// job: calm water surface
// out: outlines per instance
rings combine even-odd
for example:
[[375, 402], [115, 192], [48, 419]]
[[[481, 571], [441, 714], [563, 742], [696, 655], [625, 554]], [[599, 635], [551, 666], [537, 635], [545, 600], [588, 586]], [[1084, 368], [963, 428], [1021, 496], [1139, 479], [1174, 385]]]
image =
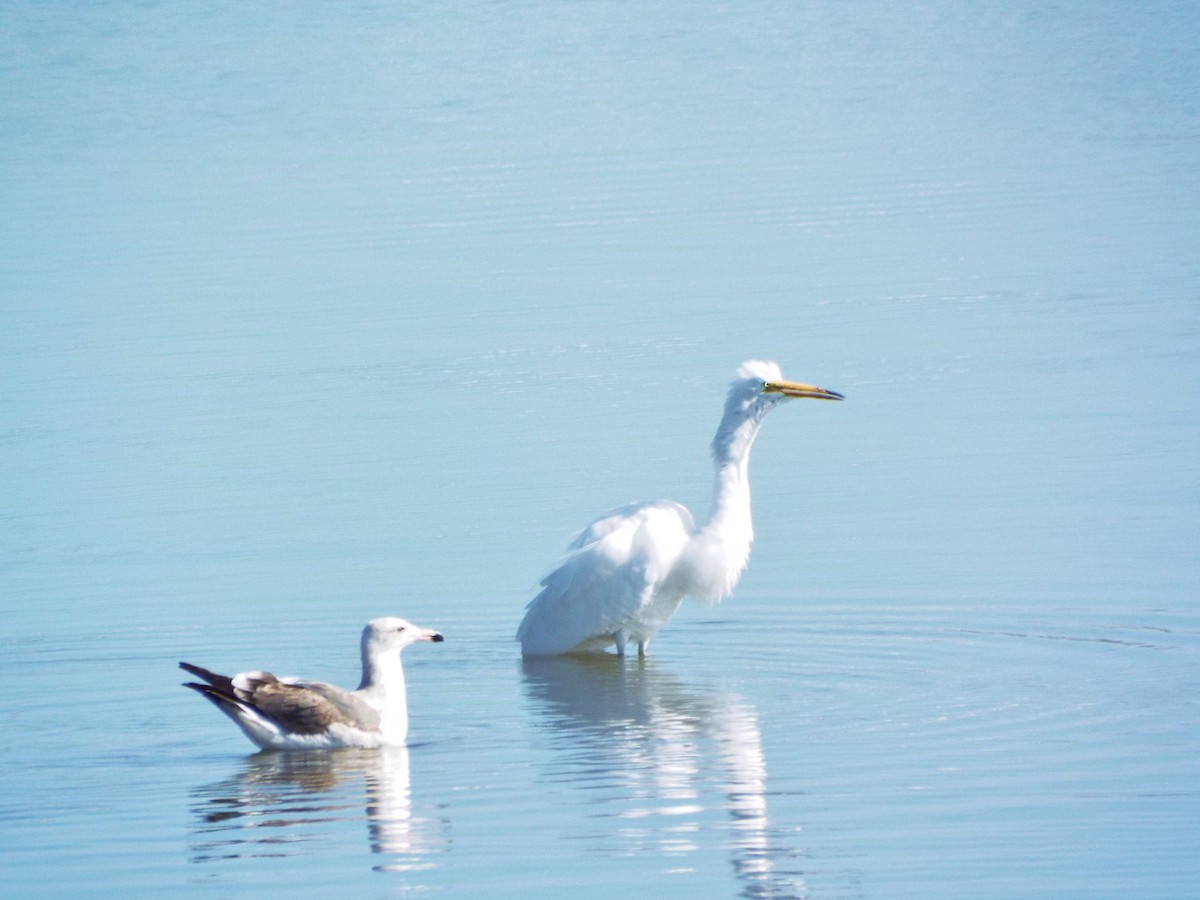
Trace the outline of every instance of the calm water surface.
[[[1200, 16], [1185, 2], [1076, 7], [939, 1], [920, 6], [781, 4], [627, 6], [621, 3], [295, 6], [9, 3], [0, 8], [0, 460], [6, 499], [0, 509], [0, 713], [0, 891], [6, 895], [398, 896], [929, 897], [1193, 897], [1200, 879], [1200, 553], [1200, 154]], [[787, 375], [846, 392], [846, 404], [794, 404], [772, 416], [754, 449], [755, 555], [735, 597], [716, 608], [685, 606], [645, 660], [521, 660], [511, 636], [540, 575], [589, 517], [630, 500], [670, 497], [703, 514], [710, 493], [707, 446], [735, 365], [751, 356], [778, 359]], [[384, 613], [441, 628], [448, 642], [408, 650], [412, 744], [395, 753], [260, 754], [221, 716], [180, 687], [177, 660], [355, 683], [361, 624]]]

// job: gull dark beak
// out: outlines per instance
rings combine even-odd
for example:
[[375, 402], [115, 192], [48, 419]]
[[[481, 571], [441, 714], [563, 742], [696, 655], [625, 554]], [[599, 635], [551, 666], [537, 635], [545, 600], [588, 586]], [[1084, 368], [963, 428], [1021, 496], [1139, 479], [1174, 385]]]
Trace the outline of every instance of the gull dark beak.
[[429, 634], [428, 640], [435, 642], [442, 642], [446, 639], [444, 637], [441, 633], [433, 632]]

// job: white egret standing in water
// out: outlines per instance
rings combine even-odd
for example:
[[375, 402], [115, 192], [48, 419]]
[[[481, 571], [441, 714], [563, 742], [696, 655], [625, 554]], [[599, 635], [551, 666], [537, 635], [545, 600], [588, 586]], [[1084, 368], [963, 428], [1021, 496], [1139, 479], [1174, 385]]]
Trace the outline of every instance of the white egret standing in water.
[[713, 504], [708, 521], [698, 530], [688, 509], [669, 500], [631, 505], [606, 513], [586, 528], [570, 546], [566, 557], [541, 581], [542, 591], [531, 601], [517, 633], [524, 656], [537, 656], [602, 650], [613, 643], [621, 656], [630, 642], [635, 643], [643, 656], [652, 637], [673, 615], [685, 595], [713, 604], [730, 594], [746, 566], [753, 537], [748, 476], [749, 452], [766, 413], [791, 398], [842, 400], [842, 395], [816, 386], [783, 380], [779, 367], [774, 362], [750, 361], [743, 364], [731, 384], [723, 415], [711, 446], [716, 471]]

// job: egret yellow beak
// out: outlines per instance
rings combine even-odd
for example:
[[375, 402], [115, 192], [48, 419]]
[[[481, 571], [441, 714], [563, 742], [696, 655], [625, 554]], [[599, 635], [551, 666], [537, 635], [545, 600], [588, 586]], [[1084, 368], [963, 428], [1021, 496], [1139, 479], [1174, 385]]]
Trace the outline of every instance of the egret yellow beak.
[[778, 393], [788, 397], [833, 400], [841, 401], [845, 398], [839, 393], [808, 384], [785, 381], [766, 382], [762, 389], [762, 393]]

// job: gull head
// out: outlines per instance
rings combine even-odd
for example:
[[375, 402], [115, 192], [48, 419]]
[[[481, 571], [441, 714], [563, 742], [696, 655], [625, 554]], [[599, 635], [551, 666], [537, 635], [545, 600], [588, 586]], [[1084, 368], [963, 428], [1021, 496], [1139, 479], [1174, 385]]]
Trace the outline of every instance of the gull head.
[[369, 651], [373, 655], [390, 651], [399, 651], [411, 644], [422, 641], [443, 642], [444, 636], [435, 630], [421, 627], [398, 617], [381, 617], [371, 621], [365, 626], [362, 637], [363, 649]]

